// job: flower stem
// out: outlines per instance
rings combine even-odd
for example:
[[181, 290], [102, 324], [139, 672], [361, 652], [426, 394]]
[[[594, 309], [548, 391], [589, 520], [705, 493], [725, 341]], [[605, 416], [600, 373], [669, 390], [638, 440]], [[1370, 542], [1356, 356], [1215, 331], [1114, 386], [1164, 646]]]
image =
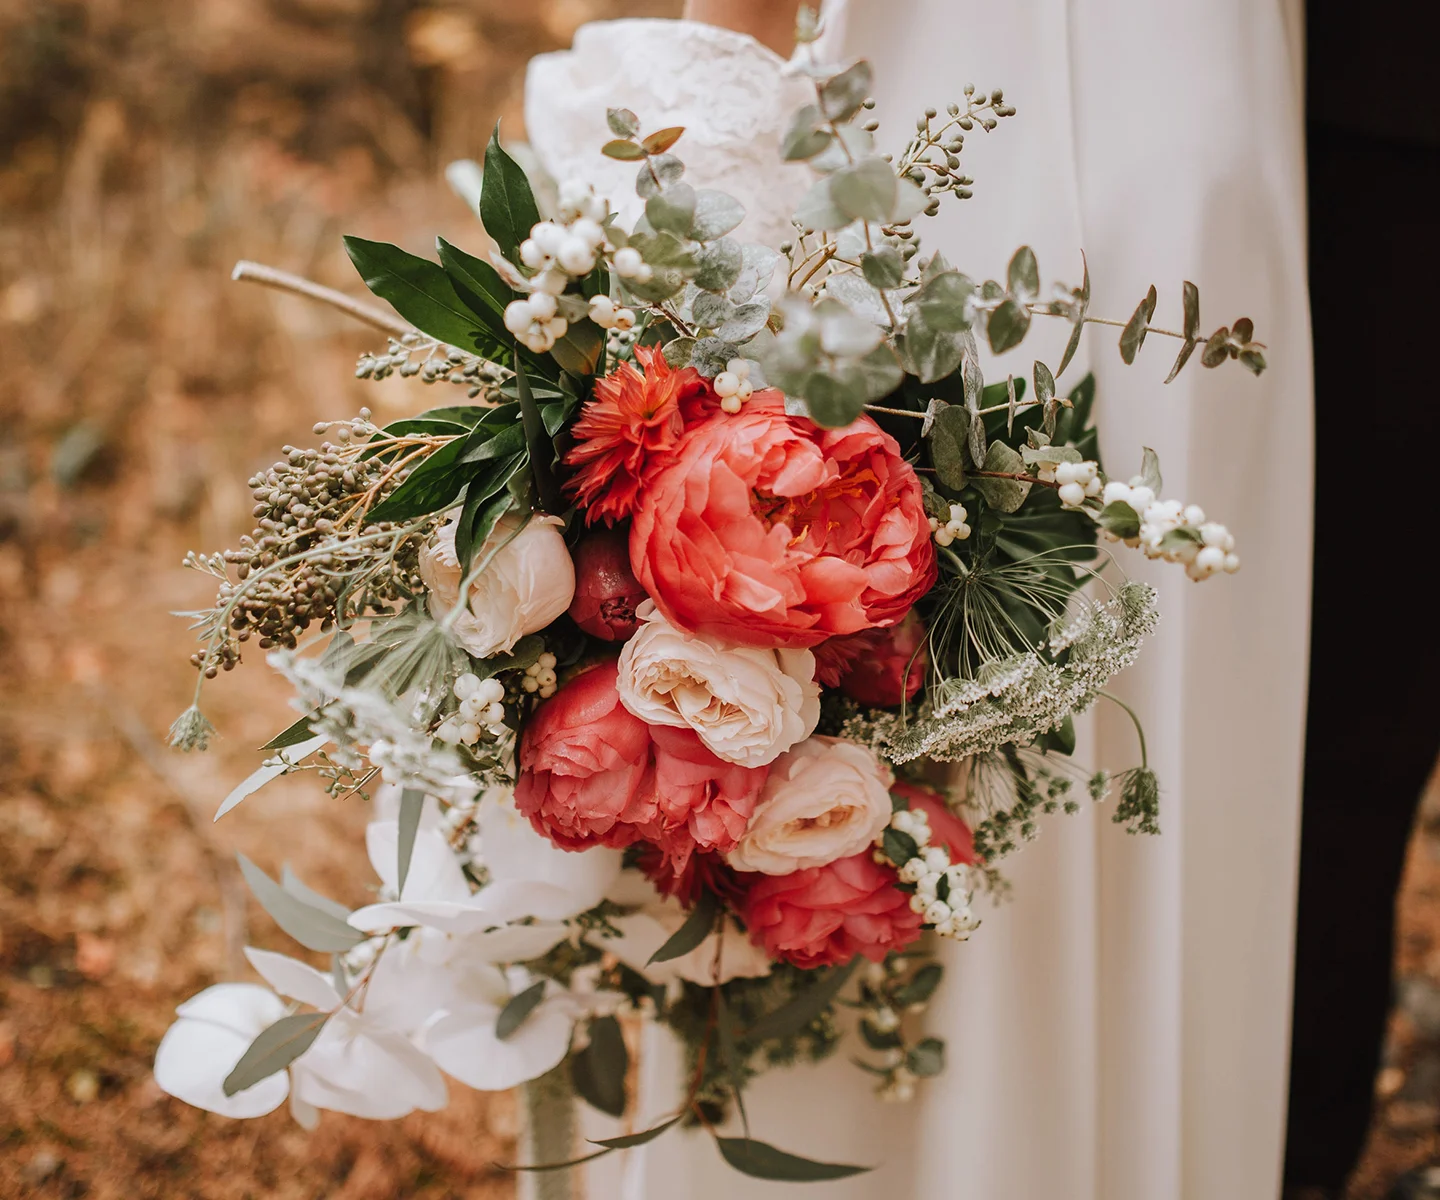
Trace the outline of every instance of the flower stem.
[[1133, 708], [1111, 692], [1102, 690], [1097, 695], [1109, 700], [1120, 707], [1130, 718], [1134, 726], [1139, 743], [1141, 756], [1141, 769], [1148, 769], [1148, 760], [1146, 744], [1143, 728], [1139, 718]]

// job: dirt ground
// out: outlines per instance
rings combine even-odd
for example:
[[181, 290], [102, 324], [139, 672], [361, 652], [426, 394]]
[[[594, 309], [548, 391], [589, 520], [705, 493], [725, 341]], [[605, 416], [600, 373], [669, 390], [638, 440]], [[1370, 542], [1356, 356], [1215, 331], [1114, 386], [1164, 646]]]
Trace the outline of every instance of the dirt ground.
[[[167, 614], [207, 599], [205, 580], [180, 568], [185, 549], [219, 550], [249, 526], [246, 477], [288, 442], [305, 443], [313, 421], [368, 405], [390, 417], [432, 401], [418, 381], [365, 385], [350, 377], [355, 356], [377, 340], [331, 311], [227, 280], [234, 260], [249, 257], [359, 292], [338, 237], [348, 231], [426, 251], [435, 233], [479, 248], [478, 228], [440, 179], [447, 160], [478, 154], [496, 116], [518, 136], [522, 67], [530, 54], [567, 44], [576, 25], [598, 15], [675, 15], [680, 0], [463, 0], [444, 8], [403, 0], [0, 0], [0, 999], [0, 1197], [236, 1198], [508, 1197], [515, 1117], [510, 1101], [453, 1088], [453, 1105], [442, 1115], [379, 1125], [330, 1114], [307, 1136], [282, 1111], [251, 1123], [221, 1120], [164, 1097], [149, 1078], [154, 1048], [178, 1001], [219, 979], [247, 977], [239, 948], [247, 942], [289, 949], [235, 877], [235, 849], [274, 871], [287, 860], [311, 883], [352, 904], [365, 901], [358, 807], [335, 804], [308, 786], [274, 786], [218, 826], [209, 817], [226, 790], [259, 762], [254, 748], [287, 720], [284, 693], [257, 663], [216, 681], [206, 707], [224, 735], [209, 754], [182, 756], [164, 747], [164, 731], [193, 686], [184, 624]], [[1440, 805], [1413, 848], [1400, 964], [1409, 1004], [1397, 1017], [1380, 1121], [1353, 1200], [1377, 1198], [1397, 1171], [1435, 1153], [1440, 1056], [1440, 921]]]

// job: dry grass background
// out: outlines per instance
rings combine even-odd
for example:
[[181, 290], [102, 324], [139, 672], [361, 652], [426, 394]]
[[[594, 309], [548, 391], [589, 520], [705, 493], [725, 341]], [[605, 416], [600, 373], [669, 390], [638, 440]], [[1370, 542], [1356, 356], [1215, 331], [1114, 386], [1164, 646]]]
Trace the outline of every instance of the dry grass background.
[[[338, 237], [349, 230], [425, 252], [437, 232], [465, 245], [479, 242], [478, 228], [439, 179], [445, 161], [478, 154], [496, 116], [519, 135], [522, 67], [532, 53], [565, 45], [582, 20], [618, 14], [674, 15], [680, 0], [460, 0], [446, 8], [405, 0], [0, 0], [0, 1197], [390, 1198], [510, 1195], [510, 1182], [490, 1164], [511, 1154], [515, 1117], [508, 1101], [453, 1088], [453, 1106], [439, 1117], [377, 1125], [327, 1113], [317, 1135], [305, 1135], [281, 1112], [254, 1122], [223, 1121], [163, 1097], [148, 1076], [154, 1048], [178, 1001], [211, 982], [247, 974], [237, 952], [246, 940], [282, 948], [283, 939], [236, 882], [232, 854], [239, 848], [273, 871], [286, 859], [314, 884], [351, 903], [363, 902], [359, 807], [336, 805], [306, 786], [274, 787], [217, 827], [208, 818], [223, 793], [259, 761], [254, 748], [287, 719], [282, 690], [254, 663], [214, 684], [207, 707], [225, 735], [210, 754], [183, 757], [163, 747], [164, 730], [192, 686], [183, 625], [166, 614], [206, 598], [205, 582], [179, 568], [185, 548], [220, 549], [248, 527], [246, 477], [323, 416], [346, 415], [365, 402], [387, 417], [423, 407], [429, 398], [418, 382], [363, 385], [350, 378], [354, 357], [377, 340], [329, 310], [227, 281], [230, 264], [247, 256], [358, 292]], [[1354, 1197], [1377, 1197], [1397, 1169], [1432, 1154], [1440, 1077], [1440, 991], [1431, 1030], [1412, 1013], [1397, 1015], [1384, 1113]], [[1440, 841], [1426, 835], [1414, 847], [1401, 963], [1421, 1001], [1440, 974]]]

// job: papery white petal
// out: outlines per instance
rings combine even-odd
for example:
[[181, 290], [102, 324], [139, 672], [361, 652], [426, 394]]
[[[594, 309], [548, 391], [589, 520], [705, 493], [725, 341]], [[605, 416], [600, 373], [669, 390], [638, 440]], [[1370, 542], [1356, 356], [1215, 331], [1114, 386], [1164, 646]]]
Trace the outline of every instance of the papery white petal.
[[[193, 1106], [232, 1118], [249, 1118], [267, 1114], [283, 1103], [290, 1089], [290, 1080], [283, 1070], [232, 1096], [225, 1096], [222, 1085], [258, 1033], [284, 1014], [285, 1004], [269, 990], [250, 984], [221, 984], [204, 991], [180, 1006], [181, 1018], [167, 1030], [157, 1050], [154, 1068], [155, 1081], [163, 1091]], [[214, 1014], [221, 1022], [196, 1015], [201, 1013]]]
[[[382, 784], [375, 792], [372, 804], [373, 822], [398, 822], [404, 787], [393, 784]], [[423, 830], [441, 828], [441, 816], [439, 804], [434, 796], [426, 796], [423, 801], [419, 826]]]
[[428, 1054], [445, 1072], [460, 1081], [480, 1090], [504, 1090], [541, 1076], [561, 1062], [568, 1051], [574, 1019], [572, 1004], [559, 997], [541, 1002], [510, 1037], [503, 1042], [494, 1035], [500, 1007], [475, 1005], [446, 1015], [427, 1031], [425, 1043]]
[[329, 976], [309, 965], [284, 955], [247, 946], [244, 952], [253, 967], [277, 993], [328, 1012], [340, 1004], [341, 998]]
[[313, 1131], [319, 1126], [320, 1112], [315, 1106], [304, 1100], [292, 1090], [290, 1097], [290, 1112], [292, 1117], [305, 1131]]
[[561, 850], [539, 834], [516, 809], [509, 789], [491, 788], [481, 799], [478, 816], [483, 858], [493, 885], [518, 882], [551, 884], [565, 892], [569, 899], [547, 905], [546, 911], [537, 910], [527, 915], [549, 919], [564, 919], [589, 910], [601, 901], [621, 870], [623, 851], [600, 846], [578, 853]]
[[485, 962], [504, 962], [525, 961], [544, 953], [568, 934], [566, 926], [553, 922], [539, 922], [529, 925], [505, 925], [487, 906], [474, 902], [478, 896], [470, 903], [462, 904], [447, 901], [395, 902], [367, 906], [351, 914], [349, 921], [352, 927], [370, 933], [399, 927], [422, 926], [468, 938]]
[[[471, 894], [460, 866], [443, 835], [436, 829], [417, 830], [402, 900], [432, 900], [465, 901]], [[367, 848], [372, 865], [387, 890], [393, 894], [398, 890], [398, 854], [399, 832], [398, 822], [371, 822], [366, 829]]]
[[441, 1011], [477, 994], [487, 1000], [507, 994], [504, 978], [498, 969], [478, 959], [463, 939], [421, 927], [404, 940], [391, 942], [373, 966], [364, 992], [364, 1013], [367, 1020], [408, 1036], [418, 1033]]
[[302, 1100], [317, 1107], [372, 1119], [395, 1119], [417, 1109], [434, 1112], [446, 1105], [448, 1098], [444, 1082], [435, 1064], [408, 1039], [343, 1009], [326, 1024], [312, 1046], [293, 1064], [296, 1091]]

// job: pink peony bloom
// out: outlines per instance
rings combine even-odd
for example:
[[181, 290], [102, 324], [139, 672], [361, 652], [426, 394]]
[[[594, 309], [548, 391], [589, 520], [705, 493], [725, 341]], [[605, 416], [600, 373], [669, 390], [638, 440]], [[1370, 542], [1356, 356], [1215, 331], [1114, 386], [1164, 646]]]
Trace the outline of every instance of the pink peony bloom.
[[647, 726], [629, 713], [618, 701], [615, 663], [605, 663], [572, 680], [538, 708], [524, 731], [519, 756], [521, 771], [515, 790], [516, 807], [542, 833], [563, 849], [577, 850], [596, 845], [625, 846], [641, 837], [639, 826], [651, 824], [657, 818], [654, 790], [646, 781], [651, 761], [650, 732]]
[[896, 623], [935, 582], [937, 569], [918, 479], [891, 437], [865, 417], [840, 430], [824, 430], [806, 419], [786, 416], [779, 392], [757, 392], [738, 415], [716, 413], [685, 429], [664, 464], [652, 456], [631, 527], [630, 552], [635, 574], [671, 625], [755, 647], [811, 647], [829, 637]]
[[825, 686], [838, 687], [847, 695], [863, 704], [875, 707], [895, 707], [915, 697], [923, 686], [928, 663], [926, 629], [913, 608], [900, 623], [886, 629], [871, 630], [826, 641], [816, 648], [817, 677]]
[[819, 867], [803, 869], [787, 875], [740, 875], [740, 879], [751, 884], [742, 902], [741, 913], [753, 941], [771, 955], [805, 969], [847, 962], [859, 953], [874, 962], [882, 962], [888, 952], [901, 950], [919, 937], [923, 917], [910, 909], [910, 898], [896, 887], [895, 870], [875, 864], [869, 850]]
[[939, 794], [925, 787], [910, 783], [897, 782], [890, 789], [907, 800], [910, 809], [924, 811], [928, 818], [933, 844], [943, 845], [949, 853], [952, 863], [971, 865], [977, 862], [974, 846], [973, 832], [962, 818], [954, 812]]
[[646, 783], [653, 788], [656, 813], [655, 824], [646, 831], [646, 839], [658, 845], [665, 854], [673, 873], [682, 874], [693, 851], [730, 851], [746, 828], [767, 775], [767, 769], [741, 766], [716, 757], [690, 729], [650, 726], [655, 767]]
[[633, 636], [638, 624], [636, 608], [649, 598], [631, 571], [628, 552], [628, 535], [620, 530], [600, 529], [589, 533], [580, 541], [574, 552], [576, 584], [568, 614], [584, 632], [604, 641], [623, 642]]

